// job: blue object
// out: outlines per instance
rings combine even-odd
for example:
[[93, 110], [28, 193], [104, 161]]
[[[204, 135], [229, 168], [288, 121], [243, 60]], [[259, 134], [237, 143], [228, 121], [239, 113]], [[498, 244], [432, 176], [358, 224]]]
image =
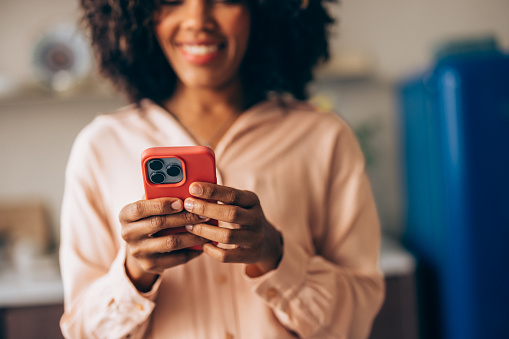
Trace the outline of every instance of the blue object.
[[459, 53], [443, 53], [430, 70], [405, 81], [399, 87], [400, 116], [403, 147], [406, 202], [406, 227], [403, 241], [418, 259], [418, 287], [421, 306], [421, 338], [468, 339], [507, 338], [509, 331], [509, 56], [496, 50], [484, 50]]

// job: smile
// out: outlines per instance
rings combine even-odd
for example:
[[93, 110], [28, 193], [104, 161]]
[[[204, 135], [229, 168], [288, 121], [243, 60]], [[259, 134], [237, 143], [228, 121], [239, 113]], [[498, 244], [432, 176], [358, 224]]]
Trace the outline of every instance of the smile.
[[193, 45], [183, 44], [185, 45], [181, 45], [181, 47], [186, 54], [199, 56], [203, 56], [209, 54], [217, 53], [219, 49], [219, 45]]
[[218, 57], [219, 53], [225, 46], [224, 44], [204, 43], [178, 43], [177, 46], [187, 61], [193, 63], [191, 64], [204, 65], [210, 63]]

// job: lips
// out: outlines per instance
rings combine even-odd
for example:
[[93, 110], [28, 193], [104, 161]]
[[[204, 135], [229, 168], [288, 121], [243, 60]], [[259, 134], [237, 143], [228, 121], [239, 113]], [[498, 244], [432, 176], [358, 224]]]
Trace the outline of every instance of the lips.
[[216, 53], [219, 49], [219, 45], [182, 45], [181, 47], [184, 51], [186, 53], [190, 55], [201, 56]]
[[179, 50], [183, 55], [185, 59], [192, 63], [201, 65], [211, 62], [218, 56], [220, 51], [225, 47], [224, 44], [210, 43], [207, 42], [203, 43], [181, 43], [175, 44]]

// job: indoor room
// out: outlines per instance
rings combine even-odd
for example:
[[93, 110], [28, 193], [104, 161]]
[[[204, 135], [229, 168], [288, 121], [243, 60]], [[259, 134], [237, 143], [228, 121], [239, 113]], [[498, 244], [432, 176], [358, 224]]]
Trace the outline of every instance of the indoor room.
[[[362, 326], [371, 339], [466, 339], [503, 338], [509, 331], [509, 274], [503, 265], [509, 254], [509, 213], [507, 208], [509, 183], [509, 0], [450, 0], [446, 1], [362, 0], [358, 1], [278, 0], [287, 2], [305, 20], [319, 20], [305, 15], [323, 5], [335, 22], [328, 26], [328, 61], [309, 66], [313, 80], [288, 77], [288, 84], [299, 81], [306, 92], [296, 99], [307, 102], [313, 111], [332, 115], [351, 129], [363, 155], [365, 172], [372, 188], [355, 196], [345, 189], [344, 209], [330, 215], [342, 220], [342, 215], [358, 214], [351, 223], [364, 221], [359, 196], [373, 194], [380, 228], [365, 230], [369, 243], [357, 244], [363, 239], [339, 240], [326, 251], [341, 253], [350, 249], [376, 251], [372, 258], [383, 276], [383, 300]], [[77, 135], [87, 135], [93, 143], [93, 135], [82, 132], [84, 128], [117, 110], [136, 110], [132, 95], [99, 75], [98, 52], [90, 47], [91, 34], [84, 28], [79, 1], [50, 0], [0, 1], [0, 339], [63, 338], [60, 322], [64, 308], [64, 281], [74, 265], [61, 255], [68, 252], [69, 229], [60, 227], [82, 217], [79, 207], [64, 204], [73, 192], [65, 194], [72, 168], [78, 173], [86, 160], [80, 159]], [[257, 168], [256, 161], [241, 160], [250, 142], [238, 143], [238, 154], [229, 153], [225, 143], [247, 119], [227, 119], [208, 134], [204, 121], [196, 131], [181, 116], [174, 118], [191, 137], [181, 144], [209, 145], [216, 153], [218, 182], [257, 193], [271, 232], [280, 234], [279, 265], [295, 239], [277, 224], [286, 218], [275, 213], [281, 182], [269, 176], [243, 179], [242, 168]], [[314, 331], [293, 322], [293, 314], [281, 316], [269, 288], [264, 305], [249, 302], [265, 321], [279, 328], [273, 332], [258, 332], [243, 325], [209, 325], [227, 338], [284, 338], [276, 331], [285, 331], [288, 338], [364, 338], [365, 334], [343, 328], [341, 317], [333, 313], [330, 328]], [[298, 160], [290, 158], [295, 147], [288, 146], [288, 150], [259, 168], [279, 173], [293, 187], [286, 193], [294, 199], [280, 204], [303, 206], [299, 201], [321, 183], [328, 198], [347, 184], [326, 182], [321, 167], [313, 173], [313, 161], [329, 151], [317, 145], [316, 152], [300, 154], [310, 159], [308, 169], [283, 170]], [[167, 16], [188, 15], [195, 9], [207, 32], [217, 30], [216, 15], [254, 1], [161, 1]], [[116, 172], [116, 180], [138, 200], [146, 197], [140, 151], [139, 158], [123, 158], [118, 166], [130, 167], [129, 173]], [[219, 43], [217, 47], [179, 47], [187, 59], [202, 71], [214, 57], [233, 44]], [[72, 235], [73, 242], [91, 242], [72, 253], [87, 263], [83, 250], [102, 258], [124, 248], [115, 241], [115, 251], [105, 250], [102, 242], [94, 243], [92, 230], [85, 237], [80, 232]], [[275, 146], [290, 143], [291, 135], [304, 128], [314, 129], [296, 123], [279, 137], [260, 132], [256, 141], [260, 166], [265, 160], [260, 139]], [[153, 1], [114, 1], [104, 1], [102, 16], [106, 17], [125, 4], [140, 3], [140, 13], [150, 12]], [[335, 274], [324, 278], [324, 285], [338, 283], [334, 292], [341, 294], [341, 265], [354, 259], [338, 256]], [[117, 224], [120, 206], [113, 193], [110, 201], [89, 198], [98, 210], [111, 208]], [[309, 224], [310, 244], [327, 243], [337, 232], [330, 230], [321, 240]], [[97, 139], [98, 151], [119, 158], [121, 153]], [[169, 270], [157, 273], [157, 289], [172, 287], [165, 281]], [[242, 34], [240, 27], [256, 27], [239, 21], [231, 24], [233, 38]], [[295, 51], [309, 52], [305, 40], [294, 39]], [[90, 181], [105, 191], [111, 186], [101, 177]], [[104, 165], [104, 159], [92, 156], [91, 172]], [[261, 6], [268, 12], [276, 0], [260, 0]], [[280, 16], [282, 28], [288, 22], [273, 10], [274, 28]], [[320, 249], [313, 247], [314, 255], [310, 261], [322, 259]], [[67, 338], [79, 338], [79, 330], [68, 330]], [[223, 318], [238, 317], [237, 310], [224, 313]], [[353, 295], [351, 303], [362, 303], [364, 296]], [[115, 338], [128, 338], [131, 332], [117, 332]], [[279, 272], [272, 265], [268, 274], [273, 279]], [[312, 305], [309, 312], [322, 312], [321, 306]], [[137, 331], [132, 338], [152, 337]], [[153, 146], [179, 146], [158, 141]], [[348, 168], [348, 162], [338, 161], [338, 168]], [[312, 219], [312, 211], [297, 220]], [[186, 83], [177, 71], [177, 84]], [[240, 283], [233, 275], [227, 284]], [[121, 240], [119, 228], [112, 238]], [[300, 66], [289, 73], [302, 74]], [[283, 85], [273, 91], [288, 92]], [[242, 306], [243, 296], [233, 301]], [[126, 145], [138, 139], [127, 137]], [[70, 267], [61, 271], [62, 262]], [[189, 338], [208, 338], [189, 334]]]

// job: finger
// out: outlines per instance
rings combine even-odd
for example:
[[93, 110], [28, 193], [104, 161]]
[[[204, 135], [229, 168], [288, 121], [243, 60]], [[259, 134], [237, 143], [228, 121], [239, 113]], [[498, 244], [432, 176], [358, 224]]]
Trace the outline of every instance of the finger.
[[240, 263], [251, 264], [255, 262], [253, 252], [251, 249], [242, 248], [228, 249], [224, 249], [217, 246], [211, 243], [207, 243], [202, 246], [204, 252], [216, 260], [220, 262], [227, 263]]
[[258, 215], [252, 210], [248, 210], [238, 206], [220, 204], [208, 202], [204, 200], [191, 198], [187, 198], [184, 202], [184, 208], [189, 212], [205, 217], [221, 221], [248, 226], [256, 226], [258, 223]]
[[196, 182], [190, 185], [189, 192], [194, 196], [204, 199], [219, 201], [229, 205], [234, 205], [246, 208], [250, 208], [260, 203], [256, 194], [250, 191], [244, 190], [238, 190], [230, 187], [218, 185], [210, 183], [200, 182]]
[[220, 227], [215, 226], [201, 223], [201, 224], [190, 225], [186, 225], [186, 230], [191, 233], [200, 237], [219, 243], [228, 244], [245, 245], [249, 245], [257, 242], [257, 234], [249, 229], [232, 229]]
[[174, 214], [182, 211], [183, 207], [182, 200], [177, 198], [157, 198], [159, 199], [145, 200], [141, 200], [125, 206], [121, 211], [119, 215], [119, 219], [121, 223], [128, 223], [149, 217], [155, 215], [161, 215]]
[[160, 237], [150, 238], [145, 239], [129, 247], [131, 255], [137, 258], [150, 257], [160, 254], [172, 252], [198, 245], [202, 245], [210, 240], [208, 240], [187, 232], [183, 232], [181, 233], [177, 233]]
[[171, 228], [182, 227], [186, 225], [204, 222], [205, 220], [195, 214], [186, 211], [175, 214], [165, 215], [156, 215], [130, 223], [124, 224], [122, 228], [122, 238], [127, 242], [139, 240], [155, 234], [160, 231]]
[[200, 251], [186, 249], [182, 249], [184, 250], [174, 251], [174, 252], [155, 255], [150, 258], [144, 258], [139, 260], [140, 264], [144, 270], [151, 272], [162, 273], [165, 269], [173, 267], [184, 264], [195, 258], [199, 256], [204, 252]]

